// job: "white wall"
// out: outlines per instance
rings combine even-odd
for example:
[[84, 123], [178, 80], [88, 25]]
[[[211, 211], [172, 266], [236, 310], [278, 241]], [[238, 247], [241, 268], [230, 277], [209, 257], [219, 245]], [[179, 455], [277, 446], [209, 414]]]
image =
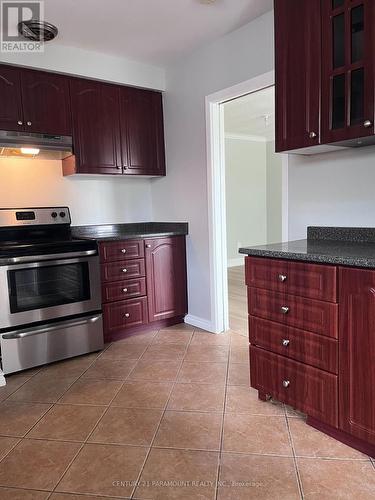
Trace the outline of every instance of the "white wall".
[[121, 58], [95, 52], [67, 46], [62, 46], [54, 43], [51, 45], [45, 44], [45, 51], [42, 53], [0, 53], [0, 61], [6, 63], [76, 75], [107, 81], [160, 90], [165, 90], [165, 70], [161, 68]]
[[27, 207], [65, 205], [70, 206], [72, 217], [72, 224], [77, 225], [123, 222], [152, 221], [151, 184], [147, 179], [92, 177], [63, 177], [60, 161], [12, 159], [0, 159], [0, 208], [13, 207]]
[[266, 144], [266, 157], [267, 179], [267, 243], [277, 243], [282, 241], [282, 158], [280, 154], [275, 153], [275, 141], [268, 141]]
[[375, 147], [365, 147], [339, 152], [310, 156], [289, 155], [289, 240], [306, 238], [306, 229], [307, 225], [350, 226], [375, 226]]
[[261, 245], [267, 243], [267, 170], [266, 141], [252, 141], [244, 139], [225, 138], [225, 157], [226, 183], [227, 247], [228, 267], [243, 264], [243, 258], [238, 253], [238, 247], [243, 246]]
[[167, 90], [165, 97], [166, 147], [168, 174], [166, 178], [152, 181], [152, 190], [154, 218], [168, 220], [185, 220], [189, 221], [188, 256], [189, 315], [199, 319], [202, 326], [211, 327], [211, 310], [209, 262], [208, 215], [207, 202], [205, 106], [205, 96], [269, 71], [273, 69], [273, 13], [267, 13], [238, 30], [217, 40], [186, 58], [167, 70]]

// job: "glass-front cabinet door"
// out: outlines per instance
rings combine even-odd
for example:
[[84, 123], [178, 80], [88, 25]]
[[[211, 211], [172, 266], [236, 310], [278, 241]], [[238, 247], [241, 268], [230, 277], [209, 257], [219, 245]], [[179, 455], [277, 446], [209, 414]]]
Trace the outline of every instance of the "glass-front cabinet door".
[[322, 0], [322, 143], [329, 143], [355, 139], [374, 135], [374, 59], [375, 53], [373, 45], [375, 40], [374, 33], [375, 27], [374, 20], [375, 0]]

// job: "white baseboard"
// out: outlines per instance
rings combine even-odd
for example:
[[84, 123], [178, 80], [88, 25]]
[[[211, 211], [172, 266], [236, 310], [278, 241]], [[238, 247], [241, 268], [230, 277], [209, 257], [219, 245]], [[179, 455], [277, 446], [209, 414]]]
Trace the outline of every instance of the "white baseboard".
[[202, 318], [188, 314], [189, 315], [185, 316], [184, 322], [190, 325], [213, 333], [217, 333], [214, 328], [212, 322]]
[[245, 256], [241, 257], [240, 257], [232, 259], [228, 259], [227, 263], [227, 267], [229, 268], [231, 267], [235, 267], [244, 265], [244, 258]]

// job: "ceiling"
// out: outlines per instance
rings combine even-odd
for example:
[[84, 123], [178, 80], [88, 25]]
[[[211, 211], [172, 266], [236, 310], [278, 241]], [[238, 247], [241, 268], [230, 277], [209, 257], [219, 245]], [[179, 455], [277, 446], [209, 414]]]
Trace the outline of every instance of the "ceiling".
[[224, 104], [225, 135], [253, 136], [270, 140], [274, 140], [275, 134], [275, 105], [274, 88], [273, 86], [230, 101]]
[[273, 0], [217, 0], [208, 5], [201, 0], [44, 0], [45, 19], [58, 26], [59, 34], [55, 41], [51, 42], [124, 57], [158, 66], [166, 66], [181, 57], [207, 43], [246, 24], [255, 18], [272, 9]]

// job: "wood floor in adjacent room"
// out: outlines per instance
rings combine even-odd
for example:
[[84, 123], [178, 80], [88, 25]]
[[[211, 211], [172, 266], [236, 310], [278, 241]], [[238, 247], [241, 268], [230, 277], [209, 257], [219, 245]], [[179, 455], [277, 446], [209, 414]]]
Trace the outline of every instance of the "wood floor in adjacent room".
[[229, 310], [229, 319], [230, 329], [242, 335], [248, 336], [247, 307], [247, 298], [245, 280], [245, 270], [244, 266], [237, 266], [235, 267], [228, 268], [228, 288]]

